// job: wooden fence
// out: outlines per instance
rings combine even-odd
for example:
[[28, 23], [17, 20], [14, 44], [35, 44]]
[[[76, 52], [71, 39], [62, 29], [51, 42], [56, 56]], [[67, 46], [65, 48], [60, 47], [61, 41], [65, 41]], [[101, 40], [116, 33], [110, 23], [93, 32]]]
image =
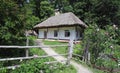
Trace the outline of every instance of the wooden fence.
[[[9, 49], [15, 48], [18, 49], [25, 49], [26, 51], [26, 56], [24, 57], [8, 58], [4, 58], [0, 59], [0, 62], [5, 61], [19, 60], [22, 61], [22, 60], [31, 59], [43, 58], [47, 57], [56, 56], [62, 56], [67, 55], [67, 60], [64, 60], [60, 62], [66, 61], [66, 64], [69, 65], [70, 63], [71, 57], [72, 59], [73, 47], [73, 41], [70, 41], [68, 45], [54, 45], [40, 46], [27, 46], [29, 45], [23, 46], [0, 46], [0, 49], [4, 48]], [[56, 47], [61, 47], [59, 46], [63, 47], [68, 46], [68, 50], [69, 49], [67, 53], [63, 54], [55, 55], [51, 55], [37, 56], [29, 56], [29, 50], [28, 49], [34, 48], [38, 49], [36, 48], [43, 48]], [[5, 67], [5, 69], [13, 69], [21, 66], [19, 65], [14, 65], [16, 66], [11, 66]], [[50, 63], [54, 63], [58, 61], [54, 61], [52, 62], [46, 62], [47, 64]], [[0, 68], [0, 69], [4, 69], [4, 68]]]

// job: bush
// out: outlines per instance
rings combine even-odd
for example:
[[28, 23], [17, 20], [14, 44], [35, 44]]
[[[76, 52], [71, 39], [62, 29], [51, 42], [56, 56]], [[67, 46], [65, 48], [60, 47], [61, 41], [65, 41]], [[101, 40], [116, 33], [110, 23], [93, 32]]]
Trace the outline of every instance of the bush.
[[[67, 70], [64, 70], [68, 68], [63, 64], [59, 63], [54, 64], [56, 63], [52, 64], [45, 64], [46, 61], [48, 61], [48, 58], [45, 58], [41, 59], [37, 59], [26, 62], [26, 64], [22, 64], [21, 67], [11, 71], [11, 73], [40, 73], [41, 70], [43, 73], [64, 73], [62, 72], [60, 71], [65, 71]], [[67, 67], [69, 68], [74, 70], [73, 67]], [[67, 72], [67, 73], [68, 73], [69, 72]]]
[[120, 45], [118, 44], [119, 38], [118, 36], [120, 32], [118, 30], [120, 29], [116, 28], [118, 27], [114, 25], [112, 26], [106, 26], [105, 29], [101, 29], [96, 25], [91, 25], [93, 26], [89, 26], [85, 31], [84, 39], [83, 40], [83, 45], [84, 43], [83, 49], [84, 47], [86, 51], [87, 49], [89, 53], [90, 51], [91, 57], [90, 63], [91, 62], [93, 64], [95, 64], [101, 66], [101, 65], [105, 67], [108, 67], [112, 69], [112, 68], [116, 68], [118, 58], [119, 60], [120, 58], [120, 48], [119, 50]]

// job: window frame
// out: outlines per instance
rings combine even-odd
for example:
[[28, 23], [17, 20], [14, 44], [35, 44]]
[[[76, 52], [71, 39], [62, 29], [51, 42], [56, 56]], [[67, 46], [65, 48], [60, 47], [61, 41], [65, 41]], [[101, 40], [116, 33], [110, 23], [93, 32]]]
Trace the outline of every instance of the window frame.
[[65, 30], [65, 37], [70, 37], [70, 30]]
[[54, 37], [58, 37], [58, 30], [54, 30]]

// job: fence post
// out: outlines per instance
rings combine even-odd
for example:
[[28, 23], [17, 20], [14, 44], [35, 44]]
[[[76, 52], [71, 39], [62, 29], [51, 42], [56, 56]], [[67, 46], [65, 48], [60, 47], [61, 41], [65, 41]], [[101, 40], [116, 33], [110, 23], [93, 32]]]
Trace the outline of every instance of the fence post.
[[[27, 38], [26, 42], [26, 46], [30, 45], [29, 44], [28, 33], [26, 30], [26, 38]], [[25, 51], [26, 51], [25, 54], [27, 58], [29, 55], [29, 49], [27, 47]]]
[[65, 64], [70, 65], [70, 61], [72, 57], [73, 49], [73, 40], [70, 39], [69, 43], [68, 54], [67, 63]]

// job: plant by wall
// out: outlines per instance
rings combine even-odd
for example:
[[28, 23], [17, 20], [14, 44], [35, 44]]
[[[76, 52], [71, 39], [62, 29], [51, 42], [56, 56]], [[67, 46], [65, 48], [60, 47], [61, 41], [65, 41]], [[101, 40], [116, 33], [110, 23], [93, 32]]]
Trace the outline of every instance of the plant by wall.
[[114, 68], [117, 68], [118, 61], [120, 58], [120, 50], [119, 48], [120, 46], [118, 42], [119, 41], [119, 37], [118, 36], [120, 32], [119, 33], [119, 29], [116, 25], [110, 26], [106, 26], [105, 29], [101, 29], [96, 25], [92, 25], [88, 27], [85, 31], [84, 40], [83, 39], [84, 49], [84, 56], [86, 60], [89, 57], [86, 57], [86, 54], [90, 53], [91, 54], [90, 59], [91, 57], [90, 61], [91, 63], [102, 67], [106, 67], [110, 69], [111, 69], [112, 72]]

